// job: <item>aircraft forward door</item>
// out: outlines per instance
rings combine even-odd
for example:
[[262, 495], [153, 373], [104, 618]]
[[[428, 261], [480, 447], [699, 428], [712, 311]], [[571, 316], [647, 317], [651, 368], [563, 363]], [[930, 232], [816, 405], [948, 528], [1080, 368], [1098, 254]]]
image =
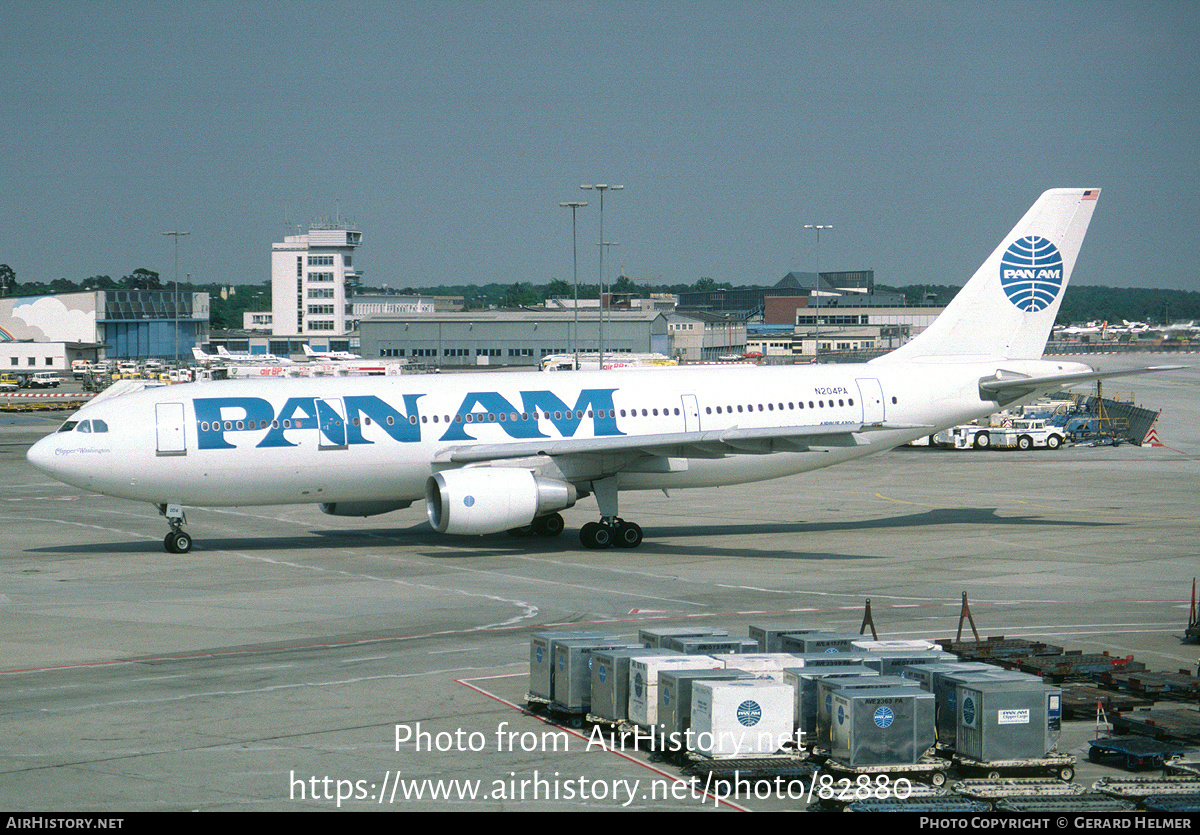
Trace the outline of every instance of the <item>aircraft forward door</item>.
[[319, 440], [318, 445], [320, 449], [347, 449], [347, 433], [344, 404], [340, 398], [316, 400], [317, 417], [319, 430]]
[[860, 392], [863, 410], [863, 423], [867, 425], [884, 423], [885, 419], [885, 412], [884, 397], [879, 379], [857, 379], [856, 382]]
[[167, 456], [186, 455], [186, 445], [184, 425], [184, 405], [180, 403], [163, 403], [156, 405], [156, 448], [158, 456]]
[[682, 402], [684, 421], [684, 432], [700, 431], [700, 417], [697, 396], [688, 394], [690, 395], [682, 395]]

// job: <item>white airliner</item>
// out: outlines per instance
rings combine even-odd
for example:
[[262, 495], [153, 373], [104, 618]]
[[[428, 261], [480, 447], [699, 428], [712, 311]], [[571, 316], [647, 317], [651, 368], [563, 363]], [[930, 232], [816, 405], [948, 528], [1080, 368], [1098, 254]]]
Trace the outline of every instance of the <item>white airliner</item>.
[[678, 367], [635, 374], [596, 370], [548, 375], [541, 372], [214, 381], [143, 391], [88, 405], [27, 452], [30, 463], [64, 482], [98, 493], [156, 504], [171, 526], [164, 542], [169, 553], [187, 553], [193, 540], [183, 529], [184, 507], [316, 503], [333, 515], [368, 516], [423, 502], [433, 528], [448, 534], [491, 534], [507, 530], [553, 536], [564, 530], [561, 512], [590, 494], [596, 497], [600, 519], [583, 524], [579, 537], [587, 548], [638, 546], [642, 528], [618, 516], [620, 491], [708, 487], [754, 482], [814, 470], [880, 452], [1075, 383], [1135, 372], [1098, 372], [1080, 363], [1040, 359], [1099, 194], [1098, 189], [1054, 189], [1043, 194], [930, 327], [906, 345], [870, 363], [776, 367]]
[[311, 359], [330, 360], [358, 360], [363, 358], [359, 355], [346, 351], [327, 351], [319, 352], [314, 350], [307, 344], [303, 344], [303, 349], [306, 356]]

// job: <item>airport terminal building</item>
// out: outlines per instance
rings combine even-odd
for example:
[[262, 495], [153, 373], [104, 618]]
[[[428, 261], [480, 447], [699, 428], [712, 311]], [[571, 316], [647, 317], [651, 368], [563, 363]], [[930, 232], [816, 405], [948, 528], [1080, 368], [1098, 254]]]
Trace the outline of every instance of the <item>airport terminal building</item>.
[[[209, 330], [209, 294], [205, 292], [178, 292], [171, 290], [138, 290], [111, 289], [56, 295], [0, 298], [0, 343], [68, 343], [99, 346], [101, 358], [158, 359], [191, 358], [191, 348], [207, 341]], [[68, 367], [70, 359], [87, 357], [66, 357]]]
[[415, 362], [448, 367], [497, 365], [536, 366], [546, 355], [598, 351], [602, 340], [605, 354], [632, 353], [669, 353], [667, 317], [659, 311], [603, 310], [603, 323], [599, 309], [579, 309], [577, 319], [575, 311], [535, 309], [515, 311], [492, 310], [455, 313], [418, 313], [402, 315], [374, 315], [359, 321], [360, 353], [365, 357], [406, 358]]

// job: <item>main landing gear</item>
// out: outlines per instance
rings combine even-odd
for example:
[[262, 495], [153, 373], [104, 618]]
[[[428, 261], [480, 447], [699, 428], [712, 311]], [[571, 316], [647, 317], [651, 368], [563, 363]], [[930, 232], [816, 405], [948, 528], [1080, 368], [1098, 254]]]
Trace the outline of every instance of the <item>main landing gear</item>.
[[592, 481], [592, 489], [596, 496], [601, 514], [601, 521], [584, 524], [580, 531], [580, 541], [588, 549], [601, 549], [611, 547], [634, 548], [642, 544], [643, 534], [639, 525], [626, 521], [618, 517], [617, 484], [615, 477]]
[[643, 537], [642, 529], [635, 523], [612, 517], [596, 522], [587, 523], [580, 529], [580, 542], [589, 549], [601, 549], [611, 547], [634, 548], [641, 544]]
[[531, 524], [517, 528], [509, 529], [508, 532], [511, 536], [520, 537], [537, 535], [547, 538], [554, 538], [561, 534], [565, 528], [565, 523], [560, 513], [556, 512], [545, 516], [535, 518]]
[[192, 546], [192, 537], [181, 528], [186, 522], [186, 517], [181, 506], [161, 503], [158, 507], [160, 514], [166, 518], [171, 529], [164, 539], [164, 547], [168, 553], [177, 554], [184, 554], [189, 552]]

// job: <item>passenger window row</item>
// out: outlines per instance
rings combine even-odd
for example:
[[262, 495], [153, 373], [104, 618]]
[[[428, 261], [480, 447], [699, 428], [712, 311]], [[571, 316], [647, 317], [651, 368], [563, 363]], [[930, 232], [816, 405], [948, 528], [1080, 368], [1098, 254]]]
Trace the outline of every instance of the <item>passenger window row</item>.
[[[826, 402], [825, 400], [807, 401], [807, 409], [830, 408], [835, 406], [833, 399]], [[764, 404], [749, 404], [744, 407], [740, 403], [735, 407], [738, 413], [758, 411], [764, 411]], [[716, 414], [726, 413], [730, 414], [734, 413], [735, 406], [729, 405], [724, 407], [724, 413], [721, 406], [711, 407], [706, 407], [706, 414], [712, 414], [714, 409]], [[802, 410], [806, 407], [804, 401], [786, 402], [786, 410]], [[781, 402], [777, 404], [773, 403], [765, 404], [766, 411], [785, 411], [785, 404]], [[836, 406], [842, 407], [855, 405], [854, 399], [837, 399]]]

